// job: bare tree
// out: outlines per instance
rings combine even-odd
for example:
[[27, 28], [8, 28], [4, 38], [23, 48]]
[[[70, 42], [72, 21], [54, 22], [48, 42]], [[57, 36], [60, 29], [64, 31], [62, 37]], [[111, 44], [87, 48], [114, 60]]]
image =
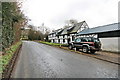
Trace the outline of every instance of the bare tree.
[[77, 24], [79, 22], [75, 19], [71, 19], [69, 20], [70, 24]]
[[75, 19], [69, 19], [71, 20], [66, 20], [65, 23], [66, 23], [65, 26], [70, 26], [78, 23], [79, 22]]
[[42, 26], [37, 27], [36, 26], [37, 30], [34, 29], [35, 26], [31, 25], [29, 25], [30, 30], [28, 36], [29, 40], [46, 40], [47, 42], [48, 38], [47, 39], [49, 32], [50, 34], [50, 29], [42, 25]]

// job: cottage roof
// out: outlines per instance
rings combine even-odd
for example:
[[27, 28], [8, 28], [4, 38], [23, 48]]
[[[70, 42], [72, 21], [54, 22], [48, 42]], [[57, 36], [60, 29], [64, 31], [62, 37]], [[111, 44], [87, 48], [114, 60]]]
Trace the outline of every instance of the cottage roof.
[[85, 21], [81, 21], [83, 22], [80, 22], [74, 25], [74, 26], [70, 32], [68, 33], [76, 33], [81, 27]]
[[65, 27], [61, 33], [61, 35], [63, 35], [68, 34], [68, 29], [71, 27], [69, 26], [67, 27]]
[[75, 33], [80, 29], [84, 22], [85, 23], [87, 22], [83, 21], [81, 22], [80, 22], [76, 24], [75, 24], [72, 26], [67, 26], [63, 29], [60, 29], [56, 30], [50, 34], [54, 34], [54, 33], [58, 35], [62, 35]]
[[84, 21], [78, 23], [73, 26], [69, 26], [64, 28], [63, 32], [60, 34], [62, 35], [75, 33], [80, 29], [84, 22], [85, 24], [85, 21]]
[[60, 35], [62, 33], [63, 29], [61, 28], [62, 29], [58, 29], [56, 33], [58, 35]]

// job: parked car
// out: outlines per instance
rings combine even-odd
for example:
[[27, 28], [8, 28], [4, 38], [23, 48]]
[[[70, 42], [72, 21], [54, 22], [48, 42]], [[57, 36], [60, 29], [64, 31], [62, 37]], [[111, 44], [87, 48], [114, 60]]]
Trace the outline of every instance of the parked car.
[[70, 49], [76, 48], [76, 50], [82, 49], [83, 52], [86, 53], [90, 51], [91, 53], [95, 53], [96, 51], [100, 51], [101, 49], [101, 43], [99, 39], [98, 38], [90, 37], [79, 37], [81, 38], [76, 38], [73, 42], [69, 43], [68, 48], [69, 46], [69, 50]]

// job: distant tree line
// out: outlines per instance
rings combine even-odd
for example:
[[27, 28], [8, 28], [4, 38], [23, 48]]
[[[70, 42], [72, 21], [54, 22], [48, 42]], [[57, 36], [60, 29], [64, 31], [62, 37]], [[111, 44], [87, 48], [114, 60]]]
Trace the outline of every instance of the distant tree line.
[[[48, 41], [48, 35], [50, 33], [49, 29], [45, 27], [42, 27], [42, 28], [40, 27], [40, 30], [36, 30], [34, 29], [35, 26], [33, 26], [31, 25], [29, 26], [30, 30], [29, 29], [28, 38], [29, 40], [42, 40], [42, 41]], [[45, 30], [45, 31], [41, 31], [41, 29]], [[44, 29], [43, 28], [44, 28]]]
[[31, 40], [45, 40], [42, 38], [44, 38], [42, 33], [34, 30], [30, 30], [28, 35], [28, 39]]

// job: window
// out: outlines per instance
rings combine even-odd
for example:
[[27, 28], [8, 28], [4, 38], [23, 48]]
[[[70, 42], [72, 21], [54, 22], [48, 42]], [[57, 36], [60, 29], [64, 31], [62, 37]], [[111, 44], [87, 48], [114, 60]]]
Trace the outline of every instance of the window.
[[99, 39], [95, 38], [94, 37], [94, 42], [99, 42]]
[[82, 39], [78, 38], [74, 41], [77, 42], [81, 42], [81, 40]]
[[65, 36], [66, 35], [63, 35], [63, 39]]
[[87, 38], [88, 40], [86, 41], [90, 42], [93, 42], [92, 38]]
[[63, 42], [65, 42], [65, 39], [63, 39]]
[[60, 43], [60, 39], [58, 39], [59, 44]]
[[55, 42], [54, 38], [53, 40], [53, 44]]
[[86, 38], [82, 38], [81, 41], [84, 42], [88, 42], [88, 39]]

